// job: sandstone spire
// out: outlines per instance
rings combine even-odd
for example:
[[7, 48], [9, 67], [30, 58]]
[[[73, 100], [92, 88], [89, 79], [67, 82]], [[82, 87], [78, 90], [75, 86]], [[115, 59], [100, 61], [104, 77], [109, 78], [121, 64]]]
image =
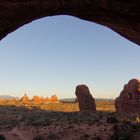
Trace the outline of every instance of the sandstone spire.
[[91, 111], [95, 112], [96, 110], [95, 100], [94, 99], [90, 93], [89, 88], [85, 85], [78, 85], [76, 88], [75, 95], [76, 95], [78, 100], [79, 106], [80, 111]]

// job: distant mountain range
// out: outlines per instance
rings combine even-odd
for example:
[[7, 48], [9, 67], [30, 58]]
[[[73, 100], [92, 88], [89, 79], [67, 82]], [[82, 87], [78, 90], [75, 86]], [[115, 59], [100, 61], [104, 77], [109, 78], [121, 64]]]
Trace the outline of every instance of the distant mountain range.
[[104, 98], [95, 98], [96, 101], [114, 101], [116, 99], [110, 98], [111, 99]]
[[0, 95], [0, 99], [18, 99], [20, 98], [16, 97], [8, 95]]
[[61, 99], [58, 101], [63, 102], [71, 103], [75, 101], [75, 98], [63, 98], [65, 99]]
[[[65, 98], [63, 99], [58, 100], [61, 102], [69, 103], [73, 103], [75, 100], [75, 98]], [[113, 101], [115, 99], [111, 99], [101, 98], [95, 98], [96, 101]]]

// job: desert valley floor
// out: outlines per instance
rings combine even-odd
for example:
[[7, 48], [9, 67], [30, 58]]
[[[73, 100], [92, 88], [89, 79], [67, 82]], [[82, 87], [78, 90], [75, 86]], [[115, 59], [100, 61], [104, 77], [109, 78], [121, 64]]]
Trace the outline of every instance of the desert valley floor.
[[125, 120], [121, 121], [117, 120], [115, 113], [114, 101], [96, 101], [96, 107], [97, 111], [96, 113], [88, 112], [79, 112], [78, 103], [62, 103], [50, 104], [38, 106], [24, 106], [4, 105], [0, 105], [0, 140], [4, 140], [1, 137], [5, 136], [6, 140], [139, 140], [140, 134], [140, 126], [138, 122], [133, 122]]

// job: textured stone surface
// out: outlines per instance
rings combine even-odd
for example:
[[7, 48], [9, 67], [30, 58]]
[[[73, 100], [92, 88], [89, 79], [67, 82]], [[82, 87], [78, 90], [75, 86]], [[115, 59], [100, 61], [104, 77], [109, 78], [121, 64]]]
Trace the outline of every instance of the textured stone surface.
[[95, 112], [96, 110], [95, 100], [94, 99], [90, 93], [89, 88], [85, 85], [78, 85], [76, 88], [75, 95], [77, 96], [78, 104], [79, 102], [79, 107], [80, 111], [91, 111]]
[[128, 116], [135, 115], [140, 115], [140, 80], [134, 79], [133, 79], [129, 81], [128, 84], [125, 85], [119, 96], [116, 100], [115, 102], [116, 112], [121, 115], [130, 115]]
[[104, 25], [119, 33], [119, 34], [132, 41], [140, 45], [140, 0], [106, 0], [0, 0], [0, 39], [4, 38], [7, 35], [11, 32], [24, 25], [25, 24], [32, 22], [33, 20], [48, 16], [61, 15], [69, 15], [77, 17], [81, 19], [82, 19]]

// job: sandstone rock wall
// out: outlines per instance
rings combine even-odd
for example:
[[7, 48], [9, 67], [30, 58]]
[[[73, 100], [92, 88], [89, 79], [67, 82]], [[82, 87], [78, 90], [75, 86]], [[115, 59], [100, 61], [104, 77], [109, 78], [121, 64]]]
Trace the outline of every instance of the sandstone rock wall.
[[116, 110], [117, 114], [121, 115], [132, 116], [140, 116], [140, 80], [136, 79], [133, 79], [129, 81], [128, 84], [125, 85], [118, 98], [116, 98], [115, 105]]

